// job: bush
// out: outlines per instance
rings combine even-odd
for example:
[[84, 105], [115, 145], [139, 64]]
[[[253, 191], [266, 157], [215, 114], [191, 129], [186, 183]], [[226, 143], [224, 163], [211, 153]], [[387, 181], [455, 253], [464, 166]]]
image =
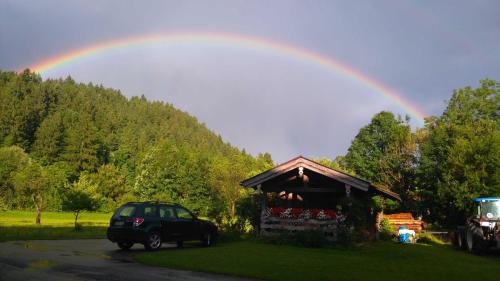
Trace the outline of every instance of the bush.
[[339, 245], [346, 246], [351, 246], [360, 239], [360, 236], [358, 232], [353, 227], [348, 224], [340, 224], [338, 229], [337, 236], [337, 242]]
[[383, 218], [380, 225], [380, 239], [386, 241], [392, 239], [394, 235], [395, 230], [394, 227], [387, 218]]

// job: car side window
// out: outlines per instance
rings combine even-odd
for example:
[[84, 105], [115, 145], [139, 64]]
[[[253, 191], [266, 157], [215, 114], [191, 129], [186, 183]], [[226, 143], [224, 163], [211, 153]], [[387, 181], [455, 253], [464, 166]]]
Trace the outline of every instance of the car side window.
[[144, 216], [147, 217], [155, 217], [157, 214], [157, 207], [155, 206], [145, 206], [144, 209]]
[[172, 207], [165, 206], [161, 206], [160, 209], [160, 218], [164, 220], [174, 220], [175, 218], [174, 212]]
[[187, 219], [192, 220], [193, 218], [193, 217], [186, 209], [182, 208], [176, 208], [176, 211], [178, 219]]

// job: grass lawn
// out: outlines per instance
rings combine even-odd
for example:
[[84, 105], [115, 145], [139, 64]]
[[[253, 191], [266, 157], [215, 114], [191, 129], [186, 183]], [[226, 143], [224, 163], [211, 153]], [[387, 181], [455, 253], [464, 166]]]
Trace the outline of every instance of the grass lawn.
[[27, 211], [6, 211], [0, 213], [0, 241], [17, 240], [64, 239], [105, 238], [106, 229], [109, 223], [112, 213], [100, 213], [84, 212], [79, 215], [78, 223], [83, 227], [78, 231], [74, 231], [74, 216], [72, 212], [42, 212], [41, 226], [35, 224], [36, 213]]
[[347, 249], [315, 249], [290, 246], [273, 245], [257, 241], [241, 241], [221, 244], [211, 248], [204, 248], [166, 249], [158, 252], [139, 254], [135, 258], [138, 262], [150, 265], [198, 271], [217, 273], [270, 280], [385, 280], [499, 280], [500, 272], [500, 258], [494, 256], [482, 257], [474, 256], [454, 249], [448, 245], [403, 245], [392, 242], [378, 242], [357, 248]]

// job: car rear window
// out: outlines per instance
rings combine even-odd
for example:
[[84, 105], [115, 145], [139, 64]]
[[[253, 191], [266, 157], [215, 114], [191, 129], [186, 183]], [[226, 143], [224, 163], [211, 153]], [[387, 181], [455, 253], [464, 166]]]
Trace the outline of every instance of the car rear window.
[[128, 205], [124, 205], [126, 206], [122, 206], [115, 214], [115, 217], [133, 217], [136, 211], [136, 206]]

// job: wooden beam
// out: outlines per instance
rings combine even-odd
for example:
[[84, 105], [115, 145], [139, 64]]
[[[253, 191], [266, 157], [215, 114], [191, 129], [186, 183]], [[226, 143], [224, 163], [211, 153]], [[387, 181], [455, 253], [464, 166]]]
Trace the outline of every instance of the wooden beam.
[[325, 188], [315, 187], [311, 187], [303, 188], [305, 187], [292, 188], [288, 188], [282, 187], [284, 188], [274, 188], [266, 189], [267, 192], [279, 192], [283, 191], [295, 193], [296, 192], [305, 192], [303, 193], [312, 192], [325, 192], [335, 193], [339, 193], [343, 192], [337, 188]]

